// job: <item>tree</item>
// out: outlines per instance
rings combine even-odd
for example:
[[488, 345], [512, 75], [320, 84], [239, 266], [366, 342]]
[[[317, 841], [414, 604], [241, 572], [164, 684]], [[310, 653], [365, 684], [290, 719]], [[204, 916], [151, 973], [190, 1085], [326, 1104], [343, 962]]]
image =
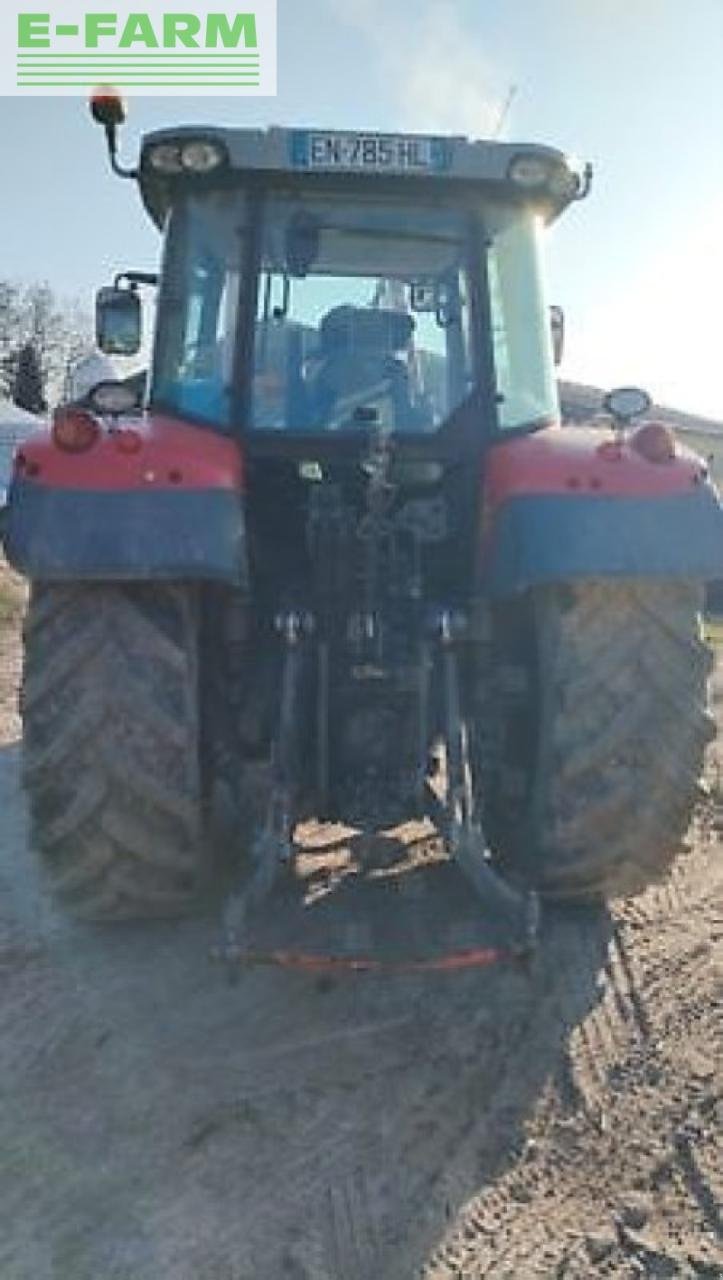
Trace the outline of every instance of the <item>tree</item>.
[[28, 345], [32, 346], [40, 374], [40, 398], [47, 403], [56, 403], [61, 396], [68, 367], [94, 348], [90, 318], [77, 300], [59, 300], [47, 283], [34, 283], [23, 286], [10, 280], [0, 280], [0, 395], [14, 397], [19, 371], [20, 352]]
[[48, 408], [43, 393], [44, 385], [43, 373], [37, 351], [32, 342], [26, 342], [18, 350], [11, 398], [18, 407], [34, 414], [42, 414]]
[[21, 328], [20, 322], [21, 304], [19, 287], [12, 282], [0, 280], [0, 394], [9, 397], [14, 383], [17, 358], [17, 347], [18, 335]]

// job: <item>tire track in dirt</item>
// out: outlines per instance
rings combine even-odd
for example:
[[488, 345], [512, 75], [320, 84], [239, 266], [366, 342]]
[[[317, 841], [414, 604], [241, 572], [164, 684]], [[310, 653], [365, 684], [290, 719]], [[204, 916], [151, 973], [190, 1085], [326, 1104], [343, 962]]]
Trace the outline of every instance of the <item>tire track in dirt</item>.
[[358, 1165], [351, 1175], [339, 1185], [328, 1188], [328, 1210], [326, 1216], [328, 1231], [326, 1250], [329, 1263], [329, 1275], [336, 1280], [367, 1280], [371, 1277], [380, 1275], [382, 1245], [378, 1230], [378, 1205], [366, 1171]]
[[492, 1277], [496, 1280], [518, 1280], [551, 1275], [567, 1235], [558, 1220], [548, 1227], [542, 1217], [527, 1225], [523, 1234], [516, 1229], [522, 1209], [521, 1200], [533, 1199], [534, 1190], [521, 1181], [518, 1174], [501, 1180], [495, 1189], [484, 1194], [482, 1203], [465, 1211], [463, 1226], [457, 1228], [454, 1239], [447, 1241], [423, 1272], [424, 1280], [456, 1280], [460, 1277]]
[[[353, 1257], [355, 1270], [370, 1256], [364, 1244], [369, 1232], [374, 1229], [375, 1217], [369, 1196], [366, 1170], [378, 1167], [382, 1156], [376, 1136], [367, 1132], [352, 1118], [343, 1123], [325, 1104], [307, 1127], [296, 1134], [286, 1146], [284, 1160], [272, 1159], [258, 1173], [254, 1190], [244, 1207], [246, 1245], [254, 1245], [259, 1258], [266, 1256], [266, 1269], [261, 1274], [274, 1275], [272, 1242], [284, 1238], [289, 1228], [289, 1206], [293, 1205], [297, 1220], [313, 1221], [319, 1205], [327, 1202], [333, 1216], [329, 1220], [336, 1228], [337, 1253], [329, 1275], [331, 1280], [346, 1280], [345, 1274], [337, 1265]], [[324, 1275], [319, 1270], [321, 1255], [317, 1232], [296, 1247], [297, 1266], [304, 1266], [309, 1276]], [[361, 1273], [359, 1280], [376, 1275], [374, 1268]], [[331, 1133], [329, 1122], [336, 1119]]]
[[[430, 1181], [444, 1169], [445, 1150], [436, 1153], [430, 1170], [430, 1146], [423, 1131], [425, 1118], [433, 1115], [436, 1129], [457, 1147], [462, 1132], [469, 1126], [469, 1106], [463, 1106], [461, 1117], [453, 1117], [448, 1103], [439, 1116], [440, 1071], [457, 1072], [474, 1037], [463, 1048], [462, 1057], [448, 1051], [428, 1054], [422, 1071], [411, 1070], [415, 1058], [418, 1063], [430, 1038], [453, 1043], [457, 1000], [447, 1016], [433, 1018], [413, 1032], [407, 1071], [394, 1070], [393, 1059], [384, 1057], [385, 1073], [370, 1090], [369, 1061], [365, 1057], [354, 1088], [365, 1090], [364, 1123], [349, 1117], [351, 1098], [341, 1083], [325, 1085], [322, 1096], [308, 1086], [293, 1096], [307, 1107], [318, 1106], [317, 1120], [287, 1141], [284, 1162], [254, 1172], [254, 1194], [243, 1210], [244, 1254], [257, 1256], [255, 1275], [277, 1275], [268, 1251], [262, 1267], [257, 1258], [263, 1242], [282, 1237], [290, 1203], [306, 1220], [305, 1240], [293, 1245], [294, 1274], [332, 1280], [404, 1276], [411, 1273], [400, 1258], [398, 1245], [399, 1225], [426, 1207]], [[211, 1139], [205, 1158], [224, 1163], [224, 1153]], [[267, 1099], [277, 1112], [277, 1122], [285, 1126], [282, 1098]], [[462, 1080], [454, 1092], [455, 1101], [469, 1091], [470, 1080]], [[470, 1101], [478, 1120], [484, 1115], [481, 1096]], [[414, 1186], [415, 1158], [419, 1157], [420, 1177]], [[233, 1134], [225, 1133], [222, 1144], [234, 1146]]]
[[[554, 978], [558, 986], [550, 1002], [556, 999], [573, 1027], [557, 1079], [562, 1101], [573, 1111], [580, 1106], [600, 1131], [606, 1128], [606, 1111], [610, 1101], [611, 1076], [633, 1055], [655, 1058], [656, 1049], [649, 1008], [651, 998], [638, 968], [633, 936], [622, 921], [614, 920], [603, 966], [599, 967], [601, 940], [585, 923], [572, 931], [567, 955], [556, 956]], [[512, 1172], [468, 1207], [439, 1252], [434, 1255], [424, 1276], [431, 1280], [448, 1280], [460, 1276], [491, 1276], [497, 1279], [556, 1275], [566, 1248], [560, 1209], [556, 1206], [554, 1240], [542, 1222], [527, 1220], [519, 1243], [515, 1239], [515, 1224], [524, 1212], [524, 1205], [534, 1199], [539, 1175], [518, 1160]], [[594, 972], [599, 969], [599, 1000], [585, 1017], [580, 1018], [580, 974]], [[570, 1221], [569, 1247], [579, 1247], [579, 1222]], [[535, 1027], [529, 1026], [529, 1054], [536, 1054]], [[544, 1004], [539, 1016], [543, 1023], [550, 1015], [549, 1003]], [[505, 1104], [497, 1093], [492, 1107]], [[698, 1171], [696, 1185], [702, 1187]]]
[[[419, 1241], [422, 1236], [434, 1240], [444, 1223], [445, 1207], [459, 1202], [459, 1186], [469, 1185], [472, 1161], [464, 1156], [487, 1140], [493, 1124], [496, 1090], [527, 1023], [530, 996], [524, 997], [524, 1015], [515, 1017], [515, 1035], [511, 1038], [507, 1027], [500, 1034], [500, 1046], [485, 1059], [482, 1048], [488, 1028], [486, 1018], [466, 1016], [467, 1028], [459, 1034], [465, 1004], [453, 996], [447, 1015], [433, 1019], [428, 1028], [424, 1071], [395, 1078], [387, 1096], [388, 1111], [382, 1137], [383, 1160], [373, 1175], [356, 1170], [346, 1185], [330, 1198], [331, 1219], [322, 1226], [331, 1243], [327, 1250], [329, 1280], [345, 1277], [362, 1280], [414, 1274], [419, 1261]], [[400, 1229], [400, 1223], [416, 1223], [413, 1238]]]
[[[509, 1127], [509, 1119], [532, 1076], [560, 1073], [560, 1055], [565, 1055], [564, 1034], [586, 1013], [594, 996], [607, 938], [608, 922], [604, 913], [583, 913], [583, 920], [559, 921], [550, 938], [543, 938], [540, 962], [531, 996], [528, 1016], [508, 1050], [509, 1072], [498, 1063], [499, 1083], [487, 1101], [484, 1129], [487, 1134], [498, 1132], [498, 1139]], [[534, 1164], [525, 1164], [524, 1150], [510, 1149], [511, 1169], [467, 1203], [423, 1269], [424, 1280], [456, 1280], [460, 1276], [495, 1276], [495, 1280], [550, 1274], [550, 1258], [559, 1245], [559, 1229], [548, 1230], [543, 1218], [525, 1231], [524, 1238], [516, 1239], [515, 1225], [524, 1205], [534, 1198], [541, 1174]], [[550, 1039], [550, 1027], [557, 1027], [560, 1037], [557, 1044]], [[538, 1087], [529, 1091], [534, 1098]]]
[[684, 1131], [675, 1135], [675, 1144], [681, 1170], [689, 1191], [710, 1229], [719, 1241], [723, 1241], [723, 1180], [720, 1167], [720, 1152], [712, 1143], [709, 1149], [701, 1143], [700, 1135], [692, 1135]]
[[632, 968], [624, 932], [616, 921], [602, 972], [600, 1000], [587, 1017], [580, 1022], [571, 1035], [568, 1050], [571, 1075], [577, 1092], [582, 1099], [588, 1115], [602, 1128], [605, 1122], [605, 1104], [611, 1068], [625, 1059], [632, 1050], [646, 1044], [650, 1035], [650, 1022]]
[[[518, 1158], [512, 1169], [468, 1208], [425, 1275], [426, 1280], [452, 1280], [482, 1277], [498, 1280], [569, 1275], [579, 1276], [640, 1274], [622, 1259], [627, 1248], [644, 1258], [647, 1246], [653, 1275], [689, 1274], [679, 1269], [680, 1250], [651, 1244], [646, 1234], [628, 1231], [621, 1243], [610, 1245], [610, 1263], [599, 1272], [592, 1264], [580, 1234], [580, 1201], [571, 1196], [573, 1208], [566, 1230], [565, 1194], [558, 1188], [552, 1233], [545, 1225], [545, 1207], [537, 1193], [539, 1177]], [[618, 1073], [630, 1059], [652, 1072], [658, 1059], [659, 1014], [655, 998], [663, 1009], [670, 1006], [670, 955], [665, 948], [659, 963], [668, 981], [665, 993], [650, 984], [650, 967], [641, 965], [636, 941], [640, 932], [623, 918], [615, 918], [600, 976], [600, 999], [593, 1009], [574, 1025], [559, 1080], [561, 1100], [572, 1112], [581, 1107], [597, 1130], [608, 1130], [607, 1112], [615, 1107], [613, 1072]], [[674, 1136], [674, 1146], [688, 1192], [711, 1232], [722, 1239], [720, 1158], [717, 1146], [702, 1143], [701, 1133], [694, 1128], [692, 1137], [683, 1132]], [[578, 998], [578, 974], [589, 957], [592, 935], [584, 928], [577, 931], [572, 940], [568, 964], [559, 974], [559, 992], [563, 1008], [573, 1012]], [[675, 963], [676, 982], [694, 990], [701, 963], [711, 959], [711, 945], [697, 938], [689, 956], [689, 972], [682, 973]], [[723, 1273], [704, 1259], [713, 1255], [699, 1251], [701, 1275], [711, 1276]], [[674, 890], [666, 906], [676, 912], [678, 924], [685, 915], [681, 892], [676, 903]], [[708, 978], [701, 983], [701, 991], [713, 990]], [[537, 1212], [527, 1210], [525, 1205], [537, 1203]], [[535, 1052], [535, 1036], [531, 1037], [530, 1052]], [[595, 1221], [595, 1208], [591, 1205], [591, 1220]]]
[[695, 830], [697, 857], [692, 859], [689, 851], [684, 852], [675, 863], [669, 876], [662, 884], [653, 886], [639, 897], [621, 902], [615, 909], [618, 917], [631, 925], [655, 927], [667, 921], [679, 919], [685, 912], [708, 907], [720, 900], [723, 893], [723, 860], [720, 843], [710, 817], [704, 822], [700, 822]]
[[[655, 1054], [655, 1008], [665, 1007], [674, 971], [676, 983], [686, 982], [695, 990], [696, 971], [713, 965], [713, 947], [697, 935], [686, 943], [684, 930], [681, 938], [680, 924], [695, 906], [708, 910], [715, 901], [716, 887], [722, 882], [720, 849], [714, 850], [719, 856], [709, 859], [699, 855], [694, 865], [687, 857], [676, 868], [668, 883], [651, 889], [641, 898], [616, 904], [613, 931], [602, 976], [601, 1000], [571, 1035], [569, 1049], [569, 1082], [575, 1095], [581, 1099], [590, 1117], [599, 1121], [609, 1085], [610, 1068], [623, 1062], [629, 1053], [641, 1050]], [[659, 962], [647, 953], [641, 962], [639, 940], [641, 929], [648, 933], [672, 926], [670, 945]]]
[[[426, 1218], [432, 1240], [438, 1232], [439, 1216], [430, 1212], [430, 1193], [441, 1203], [446, 1197], [448, 1151], [457, 1152], [465, 1135], [478, 1125], [486, 1132], [485, 1104], [494, 1088], [481, 1048], [486, 1027], [484, 1000], [486, 982], [476, 984], [483, 1007], [470, 1017], [470, 1009], [479, 1006], [443, 980], [435, 985], [415, 979], [398, 984], [396, 999], [414, 998], [420, 1017], [407, 1036], [409, 1057], [403, 1070], [393, 1070], [389, 1059], [371, 1095], [365, 1066], [355, 1087], [366, 1089], [366, 1135], [360, 1132], [347, 1145], [352, 1157], [345, 1170], [342, 1161], [327, 1162], [327, 1181], [324, 1198], [307, 1222], [306, 1243], [295, 1250], [295, 1261], [317, 1280], [334, 1280], [406, 1276], [415, 1273], [420, 1256], [414, 1240]], [[340, 1114], [350, 1104], [348, 1095], [339, 1099]], [[416, 1229], [411, 1233], [399, 1225], [413, 1222]], [[530, 1002], [528, 997], [511, 1002], [517, 1007]], [[325, 1096], [329, 1106], [336, 1091]], [[474, 992], [467, 981], [468, 998]]]

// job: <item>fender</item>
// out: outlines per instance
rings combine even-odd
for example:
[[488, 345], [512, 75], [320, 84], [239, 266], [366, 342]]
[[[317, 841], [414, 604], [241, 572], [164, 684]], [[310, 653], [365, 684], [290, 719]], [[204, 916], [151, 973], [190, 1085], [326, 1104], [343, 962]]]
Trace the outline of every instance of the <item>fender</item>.
[[509, 594], [539, 583], [583, 577], [691, 577], [706, 581], [723, 577], [723, 508], [704, 461], [678, 444], [675, 457], [668, 462], [649, 462], [626, 440], [618, 443], [608, 430], [574, 426], [551, 426], [531, 435], [493, 445], [488, 454], [484, 476], [482, 570], [484, 586], [494, 594]]
[[179, 578], [220, 580], [246, 587], [248, 579], [242, 499], [244, 484], [242, 457], [236, 443], [216, 433], [159, 413], [102, 422], [103, 430], [97, 442], [84, 453], [71, 453], [58, 448], [49, 432], [29, 440], [16, 452], [3, 529], [6, 557], [17, 570], [30, 578], [52, 580], [145, 580]]

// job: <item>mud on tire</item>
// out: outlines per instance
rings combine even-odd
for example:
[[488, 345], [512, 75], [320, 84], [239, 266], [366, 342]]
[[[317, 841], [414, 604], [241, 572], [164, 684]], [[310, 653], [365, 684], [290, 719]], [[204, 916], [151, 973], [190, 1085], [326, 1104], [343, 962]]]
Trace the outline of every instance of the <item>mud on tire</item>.
[[[500, 758], [485, 770], [488, 796], [492, 790], [491, 819], [493, 842], [502, 861], [521, 872], [543, 892], [553, 897], [589, 899], [637, 893], [668, 872], [693, 813], [706, 746], [715, 732], [707, 707], [707, 681], [713, 658], [701, 638], [699, 616], [703, 592], [693, 583], [662, 580], [630, 581], [592, 580], [537, 589], [528, 603], [529, 645], [518, 648], [518, 682], [522, 687], [497, 720], [495, 746]], [[496, 681], [503, 694], [511, 680]]]
[[186, 911], [194, 902], [200, 875], [201, 799], [198, 751], [198, 606], [194, 589], [175, 585], [37, 585], [33, 589], [24, 631], [25, 660], [21, 705], [24, 727], [24, 783], [29, 798], [33, 840], [47, 868], [55, 895], [74, 916], [97, 920], [174, 915]]

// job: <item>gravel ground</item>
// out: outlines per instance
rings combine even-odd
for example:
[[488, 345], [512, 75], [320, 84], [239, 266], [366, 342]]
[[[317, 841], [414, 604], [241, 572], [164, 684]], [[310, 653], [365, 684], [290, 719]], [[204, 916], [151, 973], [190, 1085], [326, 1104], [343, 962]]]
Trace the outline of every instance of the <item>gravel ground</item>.
[[[258, 969], [230, 987], [206, 958], [218, 928], [212, 914], [184, 923], [100, 930], [72, 925], [55, 915], [29, 849], [19, 777], [18, 719], [19, 627], [16, 607], [0, 609], [0, 1132], [1, 1280], [413, 1280], [627, 1277], [723, 1277], [721, 1202], [721, 937], [723, 914], [717, 756], [711, 758], [712, 793], [669, 884], [606, 911], [547, 912], [539, 958], [529, 974], [506, 966], [460, 975], [319, 977]], [[0, 601], [7, 600], [7, 574], [0, 570]]]

